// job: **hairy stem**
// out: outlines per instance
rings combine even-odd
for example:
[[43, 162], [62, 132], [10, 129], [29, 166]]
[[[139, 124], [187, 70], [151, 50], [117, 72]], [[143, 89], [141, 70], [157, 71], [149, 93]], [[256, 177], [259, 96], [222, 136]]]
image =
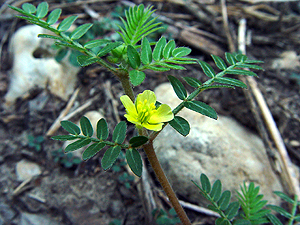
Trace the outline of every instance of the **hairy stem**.
[[132, 86], [130, 82], [128, 73], [125, 71], [121, 70], [117, 70], [117, 72], [115, 72], [115, 74], [119, 79], [122, 85], [124, 91], [127, 96], [129, 96], [129, 98], [133, 101], [131, 102], [135, 102], [135, 98]]
[[191, 223], [185, 212], [180, 204], [178, 199], [169, 182], [159, 162], [153, 147], [153, 142], [150, 140], [148, 143], [143, 146], [144, 150], [153, 169], [157, 178], [159, 181], [163, 189], [170, 201], [175, 210], [183, 225], [191, 225]]

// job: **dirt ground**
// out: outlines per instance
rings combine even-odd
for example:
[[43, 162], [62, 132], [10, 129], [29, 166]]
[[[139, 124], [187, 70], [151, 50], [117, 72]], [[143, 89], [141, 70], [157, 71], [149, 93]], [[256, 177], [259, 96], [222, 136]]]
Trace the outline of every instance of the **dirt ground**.
[[[1, 66], [0, 75], [0, 219], [0, 224], [39, 224], [36, 214], [49, 224], [147, 224], [142, 202], [133, 177], [127, 173], [123, 158], [118, 159], [116, 166], [106, 172], [101, 169], [101, 153], [92, 159], [84, 162], [62, 154], [62, 142], [55, 141], [44, 135], [68, 103], [52, 95], [46, 90], [34, 89], [26, 98], [18, 99], [13, 107], [8, 110], [3, 107], [10, 80], [9, 71], [12, 67], [8, 47], [10, 37], [20, 27], [26, 25], [24, 21], [14, 18], [11, 11], [3, 4], [0, 13]], [[258, 86], [266, 100], [281, 134], [291, 159], [295, 165], [299, 165], [300, 159], [300, 14], [300, 3], [295, 1], [254, 3], [250, 1], [227, 1], [229, 27], [235, 46], [237, 42], [238, 22], [244, 16], [247, 20], [247, 28], [252, 42], [246, 47], [249, 58], [264, 61], [263, 67], [266, 71], [259, 71]], [[210, 55], [218, 53], [224, 58], [224, 51], [230, 51], [223, 25], [220, 1], [208, 0], [203, 4], [192, 0], [194, 10], [179, 1], [131, 1], [137, 4], [141, 2], [154, 5], [162, 21], [167, 21], [164, 35], [175, 38], [177, 45], [192, 47], [192, 56], [214, 65]], [[73, 117], [71, 121], [77, 121], [87, 111], [95, 110], [102, 111], [112, 131], [118, 118], [124, 119], [122, 106], [118, 100], [122, 93], [122, 89], [118, 81], [102, 68], [93, 65], [79, 70], [77, 87], [81, 87], [76, 101], [77, 107], [96, 96], [97, 100], [83, 111]], [[218, 113], [235, 117], [239, 122], [253, 130], [259, 132], [250, 102], [242, 90], [222, 90], [205, 91], [199, 98], [214, 107]], [[49, 2], [50, 7], [63, 9], [63, 15], [80, 14], [80, 23], [95, 21], [88, 12], [87, 7], [94, 10], [102, 18], [111, 18], [102, 22], [102, 26], [107, 25], [99, 35], [115, 38], [113, 22], [117, 20], [117, 15], [128, 2], [124, 1], [90, 1], [86, 4], [74, 1], [53, 1]], [[196, 77], [201, 80], [205, 79], [199, 65], [188, 65], [186, 71], [173, 71], [166, 73], [148, 71], [146, 80], [142, 85], [135, 88], [137, 94], [145, 88], [152, 90], [159, 84], [167, 81], [166, 74]], [[24, 159], [36, 163], [42, 171], [40, 175], [25, 183], [17, 180], [16, 164]], [[194, 224], [214, 224], [212, 217], [190, 210], [186, 211]], [[188, 41], [181, 32], [188, 27], [211, 34], [194, 36]], [[6, 1], [20, 8], [22, 1]], [[202, 13], [208, 17], [202, 20], [194, 11]], [[54, 135], [65, 134], [61, 128]], [[155, 180], [153, 189], [160, 188]], [[164, 202], [164, 209], [169, 210], [168, 205]], [[129, 134], [134, 132], [134, 127], [129, 129]], [[285, 57], [285, 61], [273, 61]], [[113, 105], [116, 100], [117, 114]], [[109, 91], [105, 89], [107, 85], [111, 87]], [[281, 54], [287, 51], [295, 53]]]

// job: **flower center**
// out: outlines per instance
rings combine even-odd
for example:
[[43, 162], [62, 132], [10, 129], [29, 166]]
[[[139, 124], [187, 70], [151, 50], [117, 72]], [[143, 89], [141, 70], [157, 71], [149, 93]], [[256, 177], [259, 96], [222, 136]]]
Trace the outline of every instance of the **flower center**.
[[136, 107], [138, 114], [139, 121], [143, 124], [143, 123], [147, 123], [147, 122], [151, 116], [151, 115], [157, 111], [154, 103], [149, 103], [146, 98], [144, 101], [138, 101], [136, 105]]

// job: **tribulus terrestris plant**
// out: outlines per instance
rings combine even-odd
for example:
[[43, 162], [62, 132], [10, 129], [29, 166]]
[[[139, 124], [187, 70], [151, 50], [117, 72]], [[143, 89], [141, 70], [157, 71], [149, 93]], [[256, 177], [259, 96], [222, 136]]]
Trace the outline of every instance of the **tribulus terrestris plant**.
[[[91, 23], [84, 24], [69, 32], [67, 32], [78, 16], [70, 16], [59, 22], [59, 18], [61, 14], [61, 9], [56, 9], [48, 13], [48, 3], [42, 2], [36, 7], [29, 3], [22, 4], [22, 8], [10, 7], [21, 14], [16, 16], [53, 32], [53, 35], [39, 33], [39, 37], [54, 39], [56, 45], [70, 48], [81, 53], [77, 58], [78, 63], [83, 67], [96, 63], [110, 71], [121, 83], [125, 93], [120, 99], [125, 108], [125, 118], [131, 123], [135, 125], [138, 135], [130, 138], [126, 139], [127, 124], [124, 120], [117, 124], [112, 133], [112, 139], [108, 141], [109, 133], [108, 126], [105, 119], [100, 119], [97, 124], [96, 137], [92, 137], [93, 129], [89, 120], [85, 117], [80, 118], [80, 127], [69, 121], [61, 121], [61, 126], [70, 134], [55, 136], [51, 138], [59, 141], [76, 140], [65, 148], [65, 153], [71, 152], [88, 145], [82, 156], [83, 160], [87, 160], [93, 157], [106, 146], [108, 146], [101, 161], [102, 168], [106, 170], [110, 169], [123, 149], [125, 153], [126, 160], [133, 173], [140, 177], [142, 173], [142, 160], [139, 151], [144, 151], [159, 181], [176, 212], [182, 224], [192, 224], [181, 206], [160, 165], [153, 147], [153, 141], [168, 123], [179, 133], [184, 136], [188, 135], [190, 131], [190, 126], [188, 121], [176, 114], [185, 107], [213, 119], [217, 119], [217, 112], [208, 105], [195, 99], [202, 91], [215, 88], [248, 88], [245, 84], [239, 80], [225, 75], [235, 75], [258, 76], [248, 69], [262, 70], [261, 66], [255, 65], [263, 61], [248, 59], [246, 55], [225, 53], [226, 62], [218, 56], [211, 55], [220, 72], [216, 73], [208, 63], [189, 57], [192, 49], [185, 47], [178, 47], [173, 39], [167, 41], [165, 37], [161, 37], [157, 42], [149, 42], [148, 36], [161, 29], [163, 25], [152, 16], [154, 12], [153, 7], [146, 7], [142, 4], [138, 6], [131, 7], [125, 11], [125, 18], [120, 18], [123, 26], [118, 25], [119, 29], [118, 33], [123, 41], [113, 41], [106, 39], [95, 39], [82, 44], [77, 41], [92, 27]], [[238, 193], [239, 201], [230, 203], [231, 193], [227, 191], [222, 192], [221, 182], [217, 181], [211, 186], [207, 177], [202, 173], [201, 178], [201, 187], [197, 185], [202, 195], [211, 202], [210, 209], [220, 214], [220, 218], [216, 219], [216, 224], [260, 224], [271, 221], [274, 225], [281, 223], [274, 215], [270, 214], [268, 209], [263, 209], [266, 203], [258, 193], [259, 189], [252, 184], [242, 186], [242, 193]], [[169, 75], [168, 78], [176, 94], [182, 102], [172, 110], [168, 105], [157, 102], [155, 93], [147, 89], [143, 93], [135, 94], [132, 87], [142, 84], [146, 75], [145, 70], [149, 70], [165, 72], [171, 70], [185, 70], [184, 64], [199, 64], [208, 79], [203, 83], [192, 77], [181, 77], [185, 82], [195, 90], [189, 95], [182, 82], [177, 77]], [[277, 212], [282, 214], [292, 221], [299, 221], [299, 216], [295, 216], [296, 207], [300, 203], [280, 193], [281, 197], [294, 205], [293, 212], [289, 213], [277, 206], [268, 206]], [[235, 218], [241, 205], [242, 212]]]

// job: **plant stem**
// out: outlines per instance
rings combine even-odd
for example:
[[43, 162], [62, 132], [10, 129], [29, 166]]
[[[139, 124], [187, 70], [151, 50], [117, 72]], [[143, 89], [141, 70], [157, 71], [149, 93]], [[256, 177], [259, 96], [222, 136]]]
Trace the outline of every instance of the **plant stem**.
[[183, 225], [191, 225], [191, 223], [185, 212], [180, 204], [178, 199], [169, 182], [159, 162], [153, 147], [153, 143], [151, 139], [148, 143], [143, 146], [144, 150], [153, 169], [155, 173], [155, 174], [168, 198], [175, 210]]
[[135, 102], [135, 98], [131, 83], [130, 84], [129, 76], [127, 72], [122, 70], [118, 70], [115, 74], [119, 79], [122, 85], [123, 89], [125, 93], [132, 101], [133, 102]]

